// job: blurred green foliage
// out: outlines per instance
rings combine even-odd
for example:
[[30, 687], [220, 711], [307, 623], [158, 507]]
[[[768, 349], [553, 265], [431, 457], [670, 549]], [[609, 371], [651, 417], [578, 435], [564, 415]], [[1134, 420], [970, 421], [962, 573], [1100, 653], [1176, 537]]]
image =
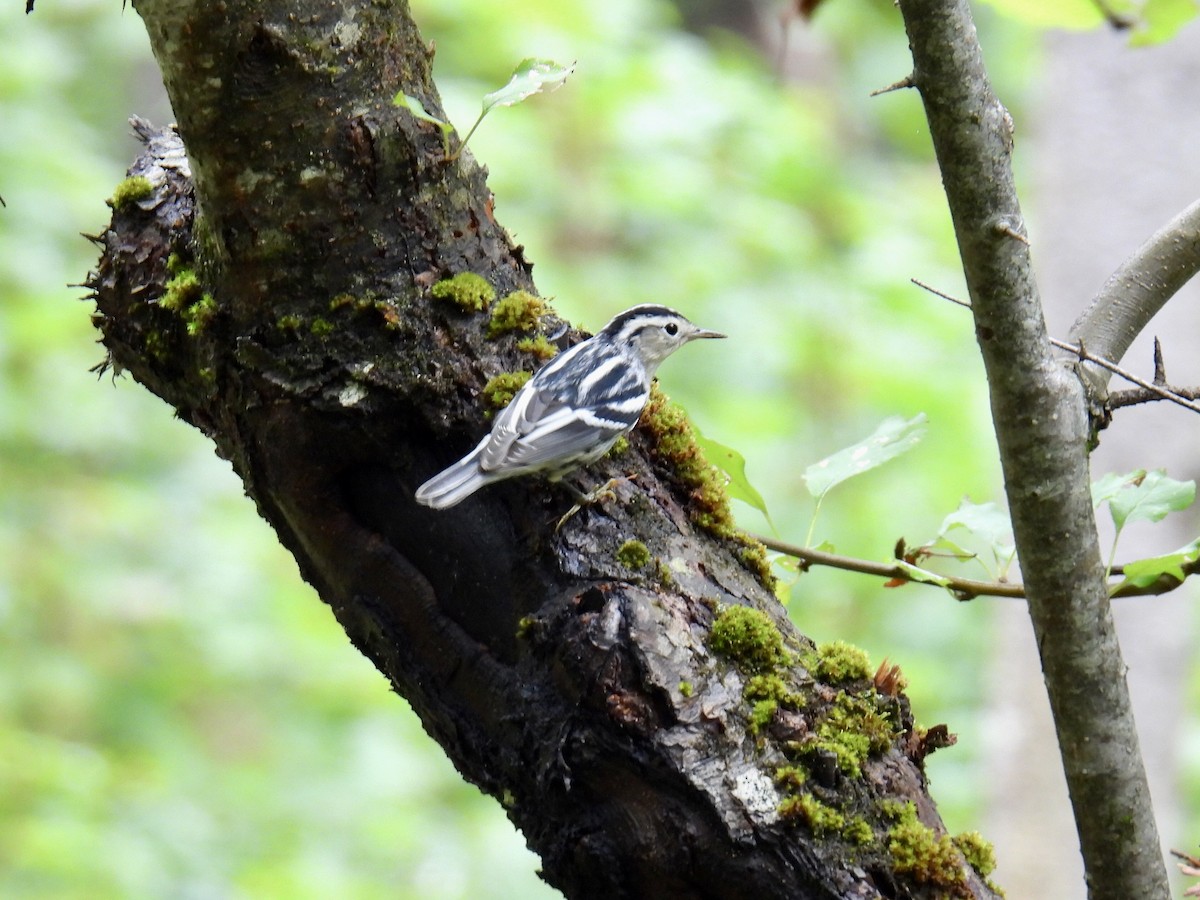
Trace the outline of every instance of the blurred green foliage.
[[[163, 896], [492, 898], [554, 896], [496, 803], [463, 784], [382, 678], [351, 647], [205, 440], [129, 379], [97, 379], [87, 370], [103, 356], [76, 288], [97, 254], [77, 233], [101, 231], [109, 213], [104, 204], [135, 151], [124, 122], [130, 112], [169, 121], [137, 15], [100, 0], [57, 0], [28, 17], [6, 4], [0, 71], [0, 408], [0, 895], [7, 897]], [[928, 437], [900, 462], [849, 483], [823, 508], [819, 535], [843, 552], [884, 559], [900, 536], [923, 542], [966, 494], [981, 502], [999, 495], [985, 391], [968, 314], [911, 286], [912, 275], [961, 295], [961, 275], [917, 96], [909, 92], [866, 97], [909, 71], [906, 40], [891, 3], [851, 0], [823, 5], [813, 27], [793, 26], [781, 76], [775, 54], [730, 31], [684, 31], [670, 2], [413, 0], [414, 15], [438, 50], [434, 68], [451, 120], [462, 128], [518, 61], [532, 55], [578, 65], [564, 89], [505, 111], [473, 138], [471, 153], [489, 167], [499, 218], [529, 250], [539, 287], [565, 315], [591, 328], [633, 303], [666, 302], [732, 339], [664, 366], [662, 381], [709, 437], [739, 450], [783, 537], [801, 540], [813, 511], [802, 478], [806, 466], [871, 432], [884, 417], [928, 415]], [[814, 570], [791, 591], [791, 614], [817, 640], [849, 639], [903, 666], [922, 723], [948, 722], [964, 741], [930, 760], [940, 806], [953, 830], [974, 827], [983, 779], [975, 765], [989, 608], [916, 587], [890, 591], [863, 577]], [[981, 27], [1001, 94], [1017, 114], [1034, 61], [1030, 38], [983, 15]], [[774, 37], [774, 9], [764, 6], [764, 35]], [[746, 527], [765, 527], [760, 513], [744, 508]]]

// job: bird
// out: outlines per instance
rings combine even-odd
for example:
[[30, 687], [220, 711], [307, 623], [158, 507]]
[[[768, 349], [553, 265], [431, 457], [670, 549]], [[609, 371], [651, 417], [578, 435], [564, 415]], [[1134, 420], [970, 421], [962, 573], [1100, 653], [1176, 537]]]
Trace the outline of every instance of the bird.
[[415, 493], [416, 502], [434, 509], [451, 508], [490, 483], [537, 472], [556, 482], [578, 467], [592, 463], [604, 455], [620, 437], [633, 429], [649, 399], [652, 380], [660, 364], [671, 354], [692, 340], [726, 338], [724, 334], [698, 327], [674, 309], [646, 303], [621, 312], [593, 336], [560, 353], [538, 370], [497, 416], [490, 431], [465, 457], [423, 483]]

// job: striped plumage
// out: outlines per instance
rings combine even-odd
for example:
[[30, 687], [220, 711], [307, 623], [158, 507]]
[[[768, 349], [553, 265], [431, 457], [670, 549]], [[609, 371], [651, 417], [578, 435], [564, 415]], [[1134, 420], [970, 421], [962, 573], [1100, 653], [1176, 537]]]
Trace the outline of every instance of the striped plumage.
[[541, 473], [556, 481], [575, 468], [597, 460], [609, 450], [619, 437], [634, 427], [648, 399], [651, 382], [659, 365], [675, 350], [694, 339], [725, 337], [719, 333], [698, 328], [677, 312], [662, 306], [644, 304], [619, 313], [599, 333], [556, 356], [532, 377], [497, 416], [491, 430], [467, 456], [423, 484], [415, 494], [417, 502], [438, 509], [453, 506], [487, 484], [526, 473]]

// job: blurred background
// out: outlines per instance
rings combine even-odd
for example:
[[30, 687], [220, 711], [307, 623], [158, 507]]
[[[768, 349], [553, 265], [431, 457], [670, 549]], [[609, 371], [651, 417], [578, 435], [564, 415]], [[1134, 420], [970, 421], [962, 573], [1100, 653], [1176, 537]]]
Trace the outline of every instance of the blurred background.
[[[139, 17], [103, 0], [42, 0], [29, 17], [9, 2], [0, 17], [0, 541], [0, 895], [7, 897], [554, 898], [499, 804], [463, 783], [385, 680], [353, 649], [206, 440], [135, 383], [88, 372], [103, 357], [78, 287], [98, 254], [79, 232], [100, 233], [109, 218], [105, 201], [137, 151], [125, 120], [134, 112], [161, 124], [172, 119]], [[911, 90], [867, 97], [910, 71], [900, 15], [884, 0], [827, 0], [811, 25], [781, 22], [779, 3], [666, 0], [412, 0], [451, 120], [462, 129], [525, 56], [579, 63], [562, 90], [492, 114], [472, 140], [474, 155], [490, 169], [498, 219], [526, 246], [539, 288], [567, 318], [592, 329], [635, 302], [666, 302], [732, 339], [668, 362], [659, 377], [707, 436], [739, 449], [783, 539], [804, 542], [814, 511], [801, 477], [807, 465], [869, 434], [885, 416], [928, 414], [929, 433], [911, 454], [830, 494], [814, 533], [843, 553], [886, 560], [897, 540], [926, 541], [961, 500], [1002, 500], [983, 377], [968, 313], [909, 284], [913, 276], [960, 297], [966, 295], [918, 96]], [[1200, 192], [1197, 28], [1160, 47], [1136, 48], [1111, 30], [1037, 31], [980, 5], [977, 20], [996, 90], [1016, 119], [1018, 172], [1053, 331], [1060, 337], [1119, 260]], [[961, 605], [933, 588], [887, 589], [870, 578], [817, 569], [792, 585], [788, 608], [801, 630], [818, 640], [848, 639], [903, 666], [918, 721], [949, 724], [960, 743], [928, 759], [933, 794], [951, 831], [978, 829], [998, 844], [998, 880], [1013, 897], [1084, 897], [1078, 855], [1031, 638], [1020, 603], [988, 599]], [[1188, 590], [1166, 599], [1124, 602], [1121, 627], [1165, 844], [1191, 850], [1200, 839], [1200, 738]], [[1160, 465], [1181, 480], [1195, 476], [1196, 421], [1159, 406], [1120, 419], [1099, 450], [1094, 474]], [[1161, 324], [1173, 380], [1195, 385], [1196, 290]], [[1197, 515], [1189, 510], [1172, 525], [1131, 534], [1119, 558], [1173, 549], [1197, 534]], [[738, 512], [748, 530], [770, 530], [748, 506]], [[1129, 365], [1149, 374], [1149, 355], [1137, 349]]]

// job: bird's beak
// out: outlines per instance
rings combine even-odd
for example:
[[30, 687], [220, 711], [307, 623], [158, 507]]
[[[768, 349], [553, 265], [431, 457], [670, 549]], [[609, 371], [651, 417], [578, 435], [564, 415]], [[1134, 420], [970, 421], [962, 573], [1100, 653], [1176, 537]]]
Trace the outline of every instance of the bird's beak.
[[702, 329], [698, 329], [690, 335], [690, 340], [706, 338], [707, 339], [722, 339], [728, 337], [725, 334], [710, 330]]

